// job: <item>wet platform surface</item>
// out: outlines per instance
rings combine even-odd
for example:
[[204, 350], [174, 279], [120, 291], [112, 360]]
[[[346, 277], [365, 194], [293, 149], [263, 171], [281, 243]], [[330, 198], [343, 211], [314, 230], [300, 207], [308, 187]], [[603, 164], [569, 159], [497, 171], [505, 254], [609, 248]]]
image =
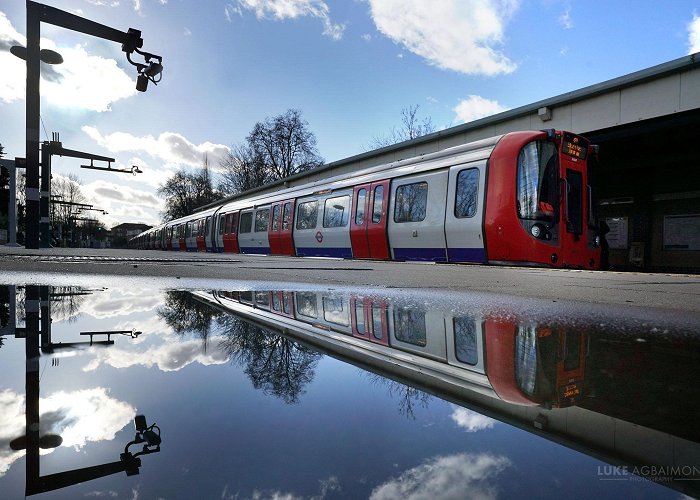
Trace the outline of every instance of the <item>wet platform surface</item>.
[[16, 249], [0, 246], [0, 273], [27, 272], [50, 273], [57, 276], [80, 274], [124, 275], [134, 278], [162, 278], [164, 283], [174, 287], [172, 280], [188, 280], [192, 285], [199, 280], [220, 280], [223, 288], [233, 280], [317, 284], [328, 286], [364, 286], [382, 288], [424, 288], [453, 291], [479, 291], [511, 294], [524, 297], [611, 304], [627, 307], [649, 307], [691, 312], [700, 311], [700, 275], [613, 272], [420, 263], [405, 263], [253, 255], [90, 249], [56, 249], [34, 250]]

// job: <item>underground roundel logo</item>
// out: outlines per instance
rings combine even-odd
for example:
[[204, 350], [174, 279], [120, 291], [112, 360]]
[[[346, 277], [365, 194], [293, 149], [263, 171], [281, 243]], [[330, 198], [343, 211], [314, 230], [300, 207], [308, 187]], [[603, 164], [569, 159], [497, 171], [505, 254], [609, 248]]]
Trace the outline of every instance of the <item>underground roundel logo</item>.
[[317, 231], [315, 237], [318, 243], [322, 243], [323, 239], [323, 235], [321, 231]]

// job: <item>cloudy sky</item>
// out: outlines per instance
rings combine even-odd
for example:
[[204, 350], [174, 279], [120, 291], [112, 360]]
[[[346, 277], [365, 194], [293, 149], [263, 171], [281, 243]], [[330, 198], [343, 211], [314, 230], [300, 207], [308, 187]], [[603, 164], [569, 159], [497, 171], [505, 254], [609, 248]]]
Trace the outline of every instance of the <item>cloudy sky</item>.
[[[256, 122], [297, 107], [315, 132], [322, 157], [331, 162], [365, 151], [372, 139], [399, 124], [401, 108], [419, 104], [419, 116], [429, 117], [439, 130], [604, 81], [700, 51], [700, 8], [694, 0], [667, 1], [662, 9], [652, 0], [594, 2], [563, 0], [303, 0], [45, 0], [48, 4], [124, 31], [131, 27], [142, 30], [144, 50], [164, 56], [163, 82], [144, 93], [135, 92], [135, 73], [117, 44], [42, 24], [42, 47], [60, 51], [64, 64], [45, 68], [42, 84], [42, 141], [58, 131], [65, 147], [116, 158], [118, 167], [137, 165], [145, 172], [137, 177], [80, 169], [81, 160], [55, 159], [55, 174], [77, 173], [92, 204], [110, 211], [104, 219], [109, 226], [122, 222], [158, 223], [163, 201], [156, 195], [157, 186], [180, 168], [198, 168], [206, 154], [213, 166], [230, 145], [241, 142]], [[26, 17], [23, 1], [0, 3], [0, 139], [7, 157], [24, 156], [24, 63], [9, 53], [9, 46], [25, 43]]]

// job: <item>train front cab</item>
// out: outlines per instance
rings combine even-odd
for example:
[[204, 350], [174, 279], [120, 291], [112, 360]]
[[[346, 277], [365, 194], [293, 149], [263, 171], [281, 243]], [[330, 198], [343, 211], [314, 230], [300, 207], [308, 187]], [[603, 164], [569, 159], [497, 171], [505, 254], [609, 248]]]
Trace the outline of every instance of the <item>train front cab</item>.
[[600, 264], [600, 250], [591, 202], [592, 190], [588, 182], [587, 160], [590, 146], [585, 138], [566, 132], [517, 132], [504, 136], [494, 150], [489, 161], [486, 217], [484, 223], [489, 262], [497, 263], [519, 263], [560, 267], [597, 269]]

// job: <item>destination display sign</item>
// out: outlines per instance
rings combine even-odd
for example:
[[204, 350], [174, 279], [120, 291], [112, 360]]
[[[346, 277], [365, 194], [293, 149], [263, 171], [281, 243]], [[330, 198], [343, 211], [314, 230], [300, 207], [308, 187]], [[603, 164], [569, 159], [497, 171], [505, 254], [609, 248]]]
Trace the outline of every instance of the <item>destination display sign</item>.
[[586, 159], [588, 147], [588, 142], [585, 140], [576, 136], [566, 133], [564, 136], [562, 144], [562, 152], [567, 155], [580, 159]]

